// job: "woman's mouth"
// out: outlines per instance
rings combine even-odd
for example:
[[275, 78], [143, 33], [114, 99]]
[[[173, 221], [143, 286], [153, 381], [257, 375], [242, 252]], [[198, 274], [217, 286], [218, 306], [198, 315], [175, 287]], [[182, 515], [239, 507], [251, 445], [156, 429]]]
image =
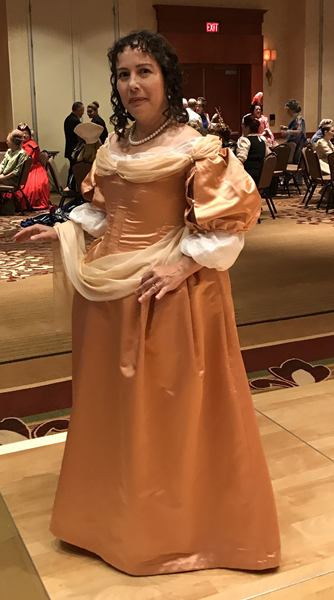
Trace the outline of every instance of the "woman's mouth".
[[137, 98], [131, 98], [129, 102], [131, 103], [129, 104], [136, 105], [134, 106], [138, 105], [147, 100], [147, 98], [139, 97]]

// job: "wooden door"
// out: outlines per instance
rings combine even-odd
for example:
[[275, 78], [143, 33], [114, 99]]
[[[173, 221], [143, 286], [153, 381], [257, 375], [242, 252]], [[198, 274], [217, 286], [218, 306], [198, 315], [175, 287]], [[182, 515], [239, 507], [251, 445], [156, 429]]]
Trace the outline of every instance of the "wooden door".
[[183, 92], [185, 98], [202, 96], [206, 98], [207, 102], [206, 109], [210, 117], [216, 112], [215, 109], [220, 107], [223, 118], [234, 133], [234, 138], [241, 134], [241, 117], [249, 111], [249, 107], [251, 91], [250, 65], [242, 65], [187, 64], [182, 66], [184, 74]]
[[218, 65], [205, 65], [205, 96], [207, 100], [207, 104], [206, 109], [210, 116], [214, 115], [216, 107], [220, 109], [225, 123], [229, 125], [230, 129], [234, 132], [240, 132], [240, 66]]
[[195, 64], [189, 64], [187, 65], [181, 65], [183, 72], [183, 94], [186, 99], [195, 98], [195, 99], [199, 96], [203, 96], [203, 78], [204, 76], [203, 65]]

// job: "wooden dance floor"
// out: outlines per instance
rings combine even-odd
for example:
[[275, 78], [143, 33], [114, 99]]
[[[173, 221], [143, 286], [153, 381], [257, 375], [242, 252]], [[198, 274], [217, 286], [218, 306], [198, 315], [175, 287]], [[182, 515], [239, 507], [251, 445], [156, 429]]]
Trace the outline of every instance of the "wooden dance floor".
[[[262, 574], [223, 570], [209, 570], [182, 574], [145, 577], [131, 577], [113, 569], [97, 557], [60, 543], [47, 530], [63, 451], [63, 442], [12, 453], [2, 454], [8, 446], [0, 450], [0, 490], [51, 600], [212, 600], [243, 600], [262, 597], [269, 600], [334, 600], [334, 433], [333, 429], [334, 381], [326, 381], [318, 384], [259, 394], [254, 399], [261, 433], [272, 479], [278, 508], [282, 540], [282, 564], [278, 571]], [[11, 575], [15, 575], [16, 585], [26, 572], [24, 560], [17, 564], [5, 562], [5, 572], [1, 572], [0, 559], [0, 591], [5, 579], [9, 585]], [[29, 595], [27, 586], [21, 595], [11, 595], [10, 585], [0, 594], [1, 600], [37, 599], [48, 596]], [[5, 530], [0, 525], [0, 534]]]

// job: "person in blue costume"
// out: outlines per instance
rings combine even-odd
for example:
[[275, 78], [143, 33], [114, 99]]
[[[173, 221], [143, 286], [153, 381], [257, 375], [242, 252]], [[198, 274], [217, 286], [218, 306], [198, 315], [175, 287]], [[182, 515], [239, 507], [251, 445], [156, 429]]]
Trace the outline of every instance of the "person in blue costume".
[[306, 134], [305, 121], [301, 113], [301, 107], [298, 102], [298, 101], [294, 99], [289, 99], [285, 105], [285, 108], [289, 116], [292, 119], [287, 127], [285, 126], [281, 126], [282, 133], [286, 135], [286, 142], [294, 141], [297, 145], [296, 150], [294, 157], [294, 163], [298, 164], [302, 152], [302, 148], [306, 146], [307, 142]]
[[205, 113], [204, 110], [206, 103], [206, 99], [203, 97], [198, 97], [196, 103], [195, 111], [199, 114], [202, 120], [203, 127], [207, 132], [210, 128], [210, 124], [211, 125], [210, 119], [208, 113]]
[[322, 128], [327, 126], [331, 126], [333, 124], [333, 120], [331, 119], [326, 119], [326, 118], [321, 120], [319, 124], [318, 129], [311, 139], [310, 142], [312, 145], [313, 149], [316, 149], [313, 146], [315, 144], [321, 139], [323, 138]]

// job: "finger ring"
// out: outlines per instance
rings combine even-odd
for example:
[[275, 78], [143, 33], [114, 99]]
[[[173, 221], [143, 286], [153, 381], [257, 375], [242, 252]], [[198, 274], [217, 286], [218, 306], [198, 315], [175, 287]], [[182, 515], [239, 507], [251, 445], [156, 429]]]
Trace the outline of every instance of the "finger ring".
[[153, 284], [152, 285], [152, 289], [153, 287], [155, 291], [158, 291], [158, 287], [156, 283], [155, 283]]

